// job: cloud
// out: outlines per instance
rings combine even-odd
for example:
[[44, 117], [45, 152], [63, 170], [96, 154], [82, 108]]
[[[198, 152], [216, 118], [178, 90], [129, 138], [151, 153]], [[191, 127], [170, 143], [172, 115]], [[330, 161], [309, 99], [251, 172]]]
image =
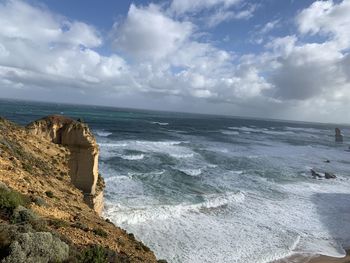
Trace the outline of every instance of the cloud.
[[339, 45], [339, 48], [345, 48], [349, 47], [350, 37], [348, 32], [350, 27], [350, 0], [344, 0], [336, 4], [334, 1], [316, 1], [309, 7], [301, 11], [297, 17], [297, 23], [299, 31], [303, 34], [308, 34], [314, 35], [318, 34], [330, 37], [335, 42]]
[[25, 88], [52, 89], [51, 87], [64, 86], [73, 87], [82, 91], [88, 88], [93, 89], [97, 84], [103, 86], [106, 82], [109, 85], [121, 83], [124, 81], [121, 75], [126, 78], [128, 67], [123, 58], [113, 55], [108, 57], [102, 56], [92, 49], [103, 44], [102, 39], [95, 28], [87, 24], [77, 21], [71, 21], [64, 17], [54, 14], [42, 7], [32, 6], [25, 2], [12, 0], [0, 2], [0, 22], [1, 26], [0, 37], [0, 75], [6, 83], [14, 83]]
[[[191, 110], [209, 113], [223, 113], [272, 117], [277, 118], [332, 119], [332, 113], [343, 117], [350, 99], [350, 38], [346, 30], [349, 26], [349, 0], [337, 1], [317, 1], [300, 11], [295, 17], [296, 29], [291, 35], [274, 37], [270, 34], [280, 21], [273, 20], [260, 27], [260, 36], [266, 35], [269, 42], [259, 46], [260, 50], [253, 53], [239, 53], [232, 50], [220, 48], [220, 44], [206, 41], [199, 37], [209, 25], [214, 26], [227, 20], [249, 18], [254, 11], [243, 13], [250, 8], [246, 2], [231, 0], [180, 1], [174, 0], [170, 6], [151, 4], [144, 6], [131, 5], [126, 17], [113, 26], [110, 35], [114, 51], [104, 56], [98, 50], [108, 47], [110, 38], [104, 38], [101, 32], [93, 26], [79, 21], [75, 21], [54, 13], [44, 7], [32, 5], [20, 0], [0, 1], [0, 91], [3, 96], [46, 99], [103, 104], [145, 107], [172, 110]], [[195, 18], [199, 13], [207, 14], [205, 23]]]
[[220, 23], [227, 22], [231, 20], [248, 19], [252, 17], [258, 5], [247, 2], [240, 0], [195, 0], [191, 1], [183, 0], [173, 0], [168, 10], [167, 11], [177, 17], [183, 17], [188, 20], [198, 21], [202, 23], [208, 27], [214, 27], [220, 24]]
[[[273, 50], [270, 61], [274, 61], [277, 67], [271, 74], [270, 82], [275, 86], [273, 95], [282, 100], [301, 100], [316, 99], [341, 100], [347, 93], [343, 92], [350, 87], [348, 73], [346, 69], [348, 54], [344, 53], [345, 50], [350, 48], [350, 36], [346, 33], [346, 29], [350, 28], [350, 20], [348, 14], [350, 11], [350, 1], [346, 0], [336, 4], [332, 1], [317, 1], [307, 8], [301, 11], [296, 18], [298, 29], [302, 35], [299, 40], [295, 35], [274, 39], [267, 47]], [[316, 42], [306, 43], [302, 41], [303, 37], [308, 34], [313, 36], [317, 35], [328, 37], [322, 43]]]
[[251, 5], [242, 10], [235, 11], [223, 9], [216, 10], [213, 14], [208, 17], [206, 23], [209, 27], [214, 27], [218, 25], [223, 22], [226, 22], [231, 20], [248, 19], [252, 17], [255, 10], [256, 10], [257, 6], [258, 5]]
[[186, 0], [173, 0], [171, 4], [170, 9], [177, 14], [194, 13], [195, 13], [208, 9], [219, 7], [226, 9], [227, 9], [242, 2], [242, 0], [194, 0], [190, 1]]
[[188, 22], [177, 22], [163, 14], [158, 6], [152, 4], [146, 7], [137, 7], [132, 4], [129, 9], [128, 15], [124, 22], [115, 25], [113, 34], [115, 38], [114, 39], [113, 44], [116, 49], [120, 49], [130, 54], [138, 59], [161, 59], [175, 52], [193, 32], [193, 25]]

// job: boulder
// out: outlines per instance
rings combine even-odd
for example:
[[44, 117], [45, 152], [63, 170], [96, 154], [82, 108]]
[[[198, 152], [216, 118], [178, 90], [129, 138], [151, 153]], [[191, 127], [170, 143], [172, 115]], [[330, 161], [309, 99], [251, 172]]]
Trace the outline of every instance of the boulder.
[[336, 175], [332, 173], [326, 172], [325, 173], [325, 178], [328, 179], [335, 179], [336, 177]]
[[343, 142], [343, 135], [341, 134], [341, 130], [339, 128], [335, 128], [335, 141], [338, 142]]
[[313, 169], [311, 169], [311, 173], [314, 178], [322, 178], [323, 176], [319, 173], [317, 172]]

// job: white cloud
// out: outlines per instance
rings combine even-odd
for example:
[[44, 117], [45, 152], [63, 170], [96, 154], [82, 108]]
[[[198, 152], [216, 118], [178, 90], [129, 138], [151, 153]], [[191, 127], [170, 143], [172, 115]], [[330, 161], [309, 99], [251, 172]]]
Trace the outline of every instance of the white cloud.
[[315, 35], [327, 36], [327, 39], [320, 43], [306, 43], [299, 39], [294, 35], [275, 39], [266, 46], [273, 50], [270, 60], [274, 61], [277, 67], [272, 74], [270, 79], [275, 87], [274, 92], [274, 96], [284, 100], [288, 99], [299, 100], [318, 100], [339, 101], [348, 96], [348, 92], [344, 92], [350, 88], [349, 77], [346, 67], [348, 55], [343, 51], [350, 48], [350, 37], [346, 30], [350, 28], [350, 19], [348, 15], [350, 12], [350, 0], [345, 0], [337, 4], [332, 1], [316, 1], [309, 7], [301, 11], [296, 18], [299, 32], [304, 36], [308, 34]]
[[257, 6], [255, 5], [251, 5], [245, 9], [237, 11], [236, 10], [234, 11], [230, 10], [220, 9], [216, 11], [206, 19], [206, 24], [210, 27], [214, 27], [223, 22], [225, 22], [236, 19], [236, 20], [243, 19], [248, 19], [252, 17], [254, 12], [255, 11]]
[[[296, 15], [297, 31], [290, 35], [272, 38], [270, 42], [261, 47], [264, 51], [253, 54], [240, 54], [220, 48], [212, 43], [201, 40], [196, 36], [203, 33], [203, 28], [190, 18], [198, 12], [207, 11], [206, 23], [213, 26], [229, 19], [241, 19], [254, 13], [243, 13], [249, 7], [240, 1], [221, 0], [189, 1], [174, 0], [168, 10], [154, 4], [143, 6], [131, 5], [128, 13], [124, 20], [114, 26], [111, 34], [116, 54], [102, 55], [97, 51], [105, 42], [97, 29], [85, 23], [68, 19], [41, 7], [34, 6], [20, 0], [0, 1], [0, 91], [3, 96], [60, 99], [81, 102], [82, 97], [92, 103], [125, 103], [125, 98], [129, 98], [129, 104], [145, 103], [141, 107], [158, 104], [173, 109], [226, 113], [243, 114], [281, 118], [299, 118], [305, 113], [304, 119], [320, 120], [324, 117], [331, 118], [333, 113], [343, 114], [350, 100], [350, 38], [345, 29], [350, 28], [349, 15], [349, 0], [339, 2], [317, 1]], [[261, 27], [261, 34], [269, 34], [278, 24], [279, 20], [273, 20]], [[318, 42], [310, 41], [309, 35]]]
[[168, 10], [166, 10], [175, 16], [179, 17], [183, 17], [188, 20], [195, 20], [199, 21], [205, 25], [209, 27], [214, 27], [223, 22], [227, 22], [231, 20], [248, 19], [252, 17], [257, 7], [257, 4], [250, 4], [249, 2], [240, 0], [194, 0], [190, 1], [186, 0], [173, 0]]
[[344, 0], [339, 3], [335, 3], [334, 1], [330, 0], [326, 1], [315, 1], [310, 7], [305, 9], [300, 12], [297, 18], [297, 22], [299, 30], [303, 35], [309, 33], [313, 35], [318, 34], [330, 37], [338, 44], [340, 48], [345, 48], [349, 47], [350, 43], [350, 36], [349, 32], [350, 26], [350, 0]]
[[24, 87], [31, 87], [35, 86], [39, 89], [43, 88], [50, 90], [52, 86], [56, 87], [64, 85], [82, 90], [90, 88], [97, 84], [102, 85], [107, 82], [111, 85], [122, 82], [121, 74], [127, 75], [128, 67], [123, 59], [115, 55], [108, 57], [102, 56], [92, 49], [102, 44], [102, 40], [95, 28], [79, 21], [71, 21], [62, 16], [56, 15], [41, 7], [36, 7], [22, 1], [11, 0], [0, 2], [0, 22], [1, 26], [0, 35], [0, 76], [9, 83], [17, 83]]
[[161, 59], [175, 52], [191, 34], [193, 30], [192, 24], [188, 22], [176, 22], [162, 13], [158, 6], [152, 4], [147, 7], [136, 7], [133, 3], [130, 7], [127, 17], [124, 22], [119, 25], [116, 25], [114, 34], [115, 38], [113, 42], [115, 47], [125, 51], [138, 59]]
[[241, 0], [190, 0], [192, 1], [186, 0], [173, 0], [171, 4], [171, 5], [170, 9], [177, 14], [194, 13], [199, 12], [205, 9], [210, 9], [216, 7], [222, 7], [226, 9], [230, 8], [230, 7], [238, 4], [243, 1]]

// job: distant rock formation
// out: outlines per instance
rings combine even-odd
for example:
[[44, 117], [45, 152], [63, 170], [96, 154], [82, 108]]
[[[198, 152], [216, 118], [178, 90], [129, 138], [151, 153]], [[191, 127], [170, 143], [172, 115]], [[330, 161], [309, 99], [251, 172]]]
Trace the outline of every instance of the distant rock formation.
[[314, 179], [318, 178], [333, 179], [337, 178], [335, 174], [329, 172], [325, 172], [323, 176], [321, 173], [317, 172], [313, 169], [309, 170], [311, 171], [311, 174]]
[[336, 177], [336, 175], [332, 173], [328, 172], [325, 172], [325, 178], [328, 179], [335, 179]]
[[317, 172], [313, 169], [310, 170], [313, 177], [314, 178], [322, 178], [323, 176], [319, 173]]
[[338, 142], [343, 142], [343, 135], [341, 134], [341, 130], [339, 128], [335, 128], [335, 141]]
[[97, 144], [95, 138], [86, 124], [74, 120], [70, 118], [58, 115], [53, 115], [38, 120], [31, 123], [26, 127], [29, 132], [35, 135], [45, 138], [53, 143], [60, 144], [66, 147], [70, 150], [69, 167], [69, 172], [72, 183], [87, 196], [88, 204], [95, 209], [98, 213], [102, 213], [103, 201], [103, 191], [96, 192], [96, 187], [99, 176], [98, 175], [98, 161], [99, 149]]

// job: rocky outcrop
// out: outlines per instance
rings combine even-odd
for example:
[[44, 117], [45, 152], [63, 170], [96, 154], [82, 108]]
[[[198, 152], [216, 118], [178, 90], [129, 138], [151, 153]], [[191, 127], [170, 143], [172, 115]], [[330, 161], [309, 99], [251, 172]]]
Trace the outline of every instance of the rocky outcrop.
[[338, 142], [343, 142], [343, 135], [341, 134], [341, 130], [339, 128], [335, 128], [335, 141]]
[[99, 149], [97, 144], [95, 138], [86, 124], [60, 115], [52, 115], [31, 123], [25, 128], [32, 134], [45, 138], [53, 143], [60, 144], [69, 149], [70, 153], [69, 164], [69, 174], [72, 182], [78, 189], [82, 190], [87, 197], [86, 200], [91, 200], [87, 203], [92, 207], [97, 209], [95, 209], [99, 214], [102, 210], [103, 204], [103, 193], [95, 191], [98, 179], [98, 161]]
[[[92, 197], [85, 194], [71, 183], [68, 164], [70, 156], [69, 149], [42, 137], [32, 134], [22, 127], [0, 117], [0, 261], [13, 262], [93, 262], [97, 259], [101, 262], [158, 263], [153, 252], [143, 244], [135, 239], [134, 236], [100, 216], [92, 209], [86, 205], [85, 197]], [[98, 179], [95, 191], [95, 204], [96, 204], [104, 187], [103, 180]], [[67, 244], [69, 248], [69, 256], [66, 260]]]

